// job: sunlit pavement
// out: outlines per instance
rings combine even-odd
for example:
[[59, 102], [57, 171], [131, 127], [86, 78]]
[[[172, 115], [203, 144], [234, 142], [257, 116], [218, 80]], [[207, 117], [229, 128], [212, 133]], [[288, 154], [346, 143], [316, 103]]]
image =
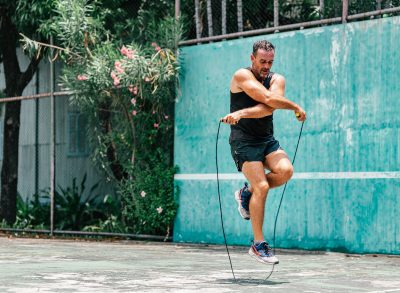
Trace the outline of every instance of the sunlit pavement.
[[265, 281], [273, 266], [258, 263], [247, 254], [248, 247], [230, 247], [236, 282], [233, 278], [224, 246], [191, 245], [170, 243], [124, 241], [106, 242], [19, 238], [10, 238], [3, 235], [0, 239], [0, 292], [221, 292], [292, 292], [400, 292], [400, 257], [383, 255], [374, 256], [352, 255], [318, 252], [281, 250], [276, 252], [281, 264], [276, 266], [271, 277]]

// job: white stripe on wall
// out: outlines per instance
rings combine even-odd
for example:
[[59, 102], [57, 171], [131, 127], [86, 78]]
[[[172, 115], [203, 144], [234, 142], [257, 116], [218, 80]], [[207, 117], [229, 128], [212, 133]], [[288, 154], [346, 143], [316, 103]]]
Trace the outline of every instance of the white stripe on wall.
[[[400, 171], [393, 172], [303, 172], [295, 173], [292, 178], [293, 179], [313, 180], [320, 179], [327, 179], [331, 180], [338, 179], [400, 179]], [[216, 180], [217, 176], [216, 173], [208, 173], [204, 174], [175, 174], [175, 180]], [[218, 176], [220, 180], [244, 180], [245, 178], [242, 173], [222, 173]]]

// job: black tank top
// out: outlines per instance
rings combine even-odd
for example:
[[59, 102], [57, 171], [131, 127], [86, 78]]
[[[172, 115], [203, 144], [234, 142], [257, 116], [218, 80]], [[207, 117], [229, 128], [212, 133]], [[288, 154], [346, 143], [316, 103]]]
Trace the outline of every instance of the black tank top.
[[[273, 135], [273, 115], [269, 115], [262, 118], [243, 118], [239, 120], [238, 124], [234, 125], [231, 125], [230, 141], [237, 140], [242, 140], [256, 142], [264, 141]], [[230, 111], [231, 113], [242, 109], [252, 107], [260, 103], [249, 96], [243, 91], [243, 92], [234, 93], [230, 92]], [[270, 84], [272, 77], [274, 73], [270, 72], [264, 80], [263, 85], [268, 89], [270, 88]], [[247, 69], [251, 71], [248, 67]]]

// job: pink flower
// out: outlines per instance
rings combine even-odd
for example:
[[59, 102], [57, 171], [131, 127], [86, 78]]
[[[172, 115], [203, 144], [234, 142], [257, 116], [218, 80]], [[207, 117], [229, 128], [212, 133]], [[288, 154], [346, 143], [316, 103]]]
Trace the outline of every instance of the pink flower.
[[138, 90], [137, 86], [133, 87], [132, 85], [129, 85], [128, 90], [135, 95], [137, 95], [138, 91]]
[[159, 45], [155, 42], [153, 42], [152, 41], [151, 46], [156, 47]]
[[145, 77], [144, 81], [145, 79], [145, 82], [150, 82], [150, 78], [149, 77]]
[[131, 102], [135, 107], [136, 104], [136, 100], [137, 99], [133, 98], [132, 97]]
[[78, 80], [83, 81], [88, 80], [88, 77], [84, 75], [78, 75], [77, 78]]
[[133, 59], [135, 51], [134, 53], [134, 51], [129, 49], [124, 46], [120, 49], [121, 54], [125, 56], [127, 56], [128, 59]]
[[120, 79], [116, 77], [115, 79], [114, 77], [114, 86], [118, 86], [120, 83]]
[[133, 59], [134, 57], [134, 51], [129, 51], [126, 56], [127, 56], [128, 59]]
[[113, 70], [110, 75], [112, 79], [113, 79], [117, 78], [116, 74]]
[[154, 128], [159, 128], [159, 124], [158, 123], [154, 123], [153, 127], [154, 125]]
[[135, 110], [133, 110], [132, 113], [133, 116], [136, 116], [137, 115], [137, 111]]
[[128, 50], [124, 45], [120, 50], [120, 51], [122, 55], [126, 55]]
[[161, 49], [161, 47], [157, 46], [156, 48], [155, 46], [155, 49], [158, 53]]
[[163, 210], [162, 207], [159, 207], [156, 209], [159, 214], [161, 214]]
[[167, 120], [170, 118], [168, 117], [170, 116], [166, 115], [163, 117]]
[[145, 197], [146, 196], [146, 192], [145, 191], [141, 191], [141, 195], [140, 193], [141, 197]]
[[156, 112], [154, 109], [152, 112], [153, 116]]
[[120, 61], [115, 61], [115, 69], [116, 69], [118, 73], [123, 73], [124, 71], [122, 67], [120, 66], [122, 65]]

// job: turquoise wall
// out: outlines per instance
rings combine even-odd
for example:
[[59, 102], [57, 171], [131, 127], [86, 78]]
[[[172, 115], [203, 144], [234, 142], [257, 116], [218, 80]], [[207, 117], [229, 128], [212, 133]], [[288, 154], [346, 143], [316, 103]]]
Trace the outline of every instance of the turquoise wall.
[[[400, 254], [400, 49], [400, 16], [367, 21], [220, 42], [181, 48], [180, 54], [182, 70], [180, 85], [181, 92], [176, 102], [175, 162], [180, 168], [174, 183], [180, 187], [179, 208], [174, 228], [174, 242], [224, 243], [219, 215], [215, 160], [215, 144], [219, 118], [229, 112], [229, 83], [234, 72], [239, 68], [249, 66], [252, 43], [260, 39], [269, 39], [276, 47], [273, 71], [283, 74], [286, 79], [286, 96], [302, 106], [308, 115], [295, 164], [295, 175], [288, 185], [277, 225], [276, 247], [344, 251], [359, 253], [385, 253]], [[228, 144], [229, 126], [221, 125], [219, 145], [219, 170], [223, 179], [220, 183], [225, 227], [229, 244], [248, 245], [252, 238], [251, 224], [239, 216], [233, 194], [245, 181], [241, 174], [236, 172]], [[275, 136], [292, 158], [301, 125], [290, 111], [279, 110], [274, 113]], [[282, 188], [271, 190], [267, 199], [264, 229], [266, 237], [272, 243], [273, 224]]]

